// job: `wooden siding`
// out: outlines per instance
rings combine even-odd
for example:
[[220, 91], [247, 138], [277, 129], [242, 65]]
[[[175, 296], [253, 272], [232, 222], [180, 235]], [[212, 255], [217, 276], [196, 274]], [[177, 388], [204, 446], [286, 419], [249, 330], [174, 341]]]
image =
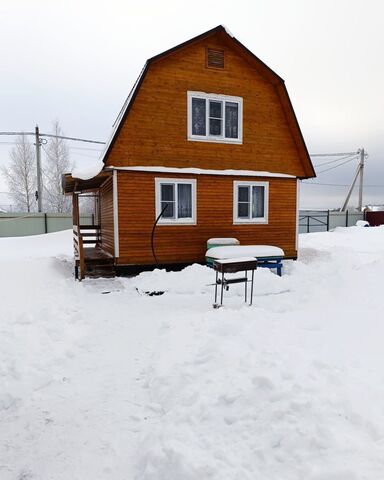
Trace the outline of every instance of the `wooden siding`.
[[[151, 64], [131, 109], [107, 158], [106, 165], [120, 166], [151, 165], [229, 169], [243, 169], [286, 173], [301, 177], [306, 177], [305, 168], [301, 162], [295, 137], [292, 132], [292, 127], [288, 121], [277, 86], [250, 62], [222, 34], [218, 33], [213, 36], [181, 49]], [[187, 140], [187, 91], [197, 91], [243, 97], [243, 144], [226, 144], [192, 141]], [[206, 68], [206, 48], [224, 50], [225, 58], [223, 69]]]
[[110, 254], [114, 255], [114, 230], [113, 207], [113, 188], [112, 177], [104, 183], [100, 189], [100, 211], [101, 233], [101, 247]]
[[[120, 256], [117, 260], [119, 264], [154, 264], [151, 248], [151, 233], [155, 218], [155, 178], [195, 178], [197, 182], [197, 225], [157, 225], [155, 237], [155, 251], [160, 263], [175, 263], [200, 262], [204, 261], [207, 239], [214, 237], [237, 237], [242, 244], [265, 244], [278, 246], [284, 250], [287, 256], [296, 256], [295, 242], [296, 238], [296, 179], [285, 178], [241, 177], [206, 175], [164, 174], [149, 172], [126, 172], [118, 171], [119, 233]], [[233, 180], [252, 181], [269, 181], [269, 224], [233, 225]]]

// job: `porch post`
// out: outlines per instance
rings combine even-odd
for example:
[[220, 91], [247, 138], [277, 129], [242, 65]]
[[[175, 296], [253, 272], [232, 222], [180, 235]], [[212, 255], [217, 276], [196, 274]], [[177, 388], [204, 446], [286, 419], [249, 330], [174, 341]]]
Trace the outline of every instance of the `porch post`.
[[73, 225], [79, 226], [80, 224], [79, 205], [79, 203], [78, 194], [74, 193], [72, 195], [72, 211], [73, 221]]

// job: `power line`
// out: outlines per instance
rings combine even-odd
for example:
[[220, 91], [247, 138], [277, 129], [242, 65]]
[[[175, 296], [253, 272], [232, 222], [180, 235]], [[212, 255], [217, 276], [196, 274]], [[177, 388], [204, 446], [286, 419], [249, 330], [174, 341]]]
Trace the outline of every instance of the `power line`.
[[[88, 155], [84, 153], [76, 153], [76, 155], [85, 157], [95, 159], [99, 158], [97, 157], [99, 156], [89, 155]], [[41, 145], [42, 148], [45, 153], [48, 157], [52, 158], [51, 154], [50, 154], [44, 146], [45, 145]]]
[[[351, 186], [348, 184], [335, 184], [331, 183], [313, 182], [307, 181], [306, 183], [304, 180], [303, 185], [315, 185], [322, 186], [341, 187], [346, 187]], [[373, 188], [384, 188], [384, 184], [364, 184], [364, 187]]]
[[[85, 139], [74, 137], [70, 137], [58, 135], [51, 134], [39, 133], [40, 138], [41, 137], [58, 138], [67, 140], [84, 142], [89, 143], [106, 145], [106, 142], [104, 142], [93, 140]], [[35, 135], [35, 132], [0, 132], [0, 135], [4, 136], [31, 135]]]
[[315, 154], [310, 154], [310, 157], [324, 157], [341, 156], [346, 156], [355, 155], [359, 152], [354, 151], [356, 152], [333, 153], [329, 153]]
[[355, 156], [345, 161], [340, 164], [337, 165], [318, 172], [316, 173], [319, 174], [324, 173], [334, 169], [340, 167], [357, 159], [357, 156]]
[[88, 147], [77, 147], [69, 146], [71, 147], [67, 147], [71, 150], [85, 150], [98, 152], [102, 152], [104, 150], [100, 149], [96, 149]]
[[[99, 149], [87, 147], [77, 147], [69, 146], [68, 149], [71, 150], [79, 150], [92, 151], [100, 153], [104, 150], [103, 149]], [[7, 145], [15, 145], [15, 142], [6, 142], [0, 141], [0, 144]]]
[[[318, 164], [314, 165], [315, 168], [326, 165], [342, 161], [343, 160], [351, 157], [353, 155], [346, 155], [346, 156], [325, 162]], [[356, 153], [354, 153], [353, 156], [356, 156]]]
[[99, 157], [96, 155], [97, 156], [93, 155], [88, 155], [84, 153], [76, 153], [76, 155], [80, 156], [94, 159], [98, 159]]

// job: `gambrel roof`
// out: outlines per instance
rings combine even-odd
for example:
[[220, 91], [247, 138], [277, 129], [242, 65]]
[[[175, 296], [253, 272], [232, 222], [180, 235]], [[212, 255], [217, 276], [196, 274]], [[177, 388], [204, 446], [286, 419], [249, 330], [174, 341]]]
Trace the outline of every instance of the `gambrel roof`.
[[104, 164], [109, 154], [122, 126], [134, 103], [138, 92], [151, 65], [161, 59], [170, 55], [175, 52], [219, 33], [223, 34], [234, 49], [250, 63], [257, 71], [262, 76], [275, 87], [279, 97], [288, 124], [302, 163], [305, 174], [302, 178], [308, 178], [316, 176], [303, 136], [283, 79], [248, 49], [238, 40], [223, 26], [220, 25], [212, 29], [176, 46], [161, 53], [147, 60], [142, 70], [124, 104], [113, 126], [112, 134], [106, 145], [102, 158]]

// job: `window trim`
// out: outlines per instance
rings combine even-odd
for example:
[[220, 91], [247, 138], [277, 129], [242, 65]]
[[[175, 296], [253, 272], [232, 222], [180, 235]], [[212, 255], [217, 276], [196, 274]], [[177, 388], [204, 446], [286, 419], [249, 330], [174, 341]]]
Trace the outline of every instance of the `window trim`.
[[[196, 179], [169, 178], [157, 177], [155, 180], [155, 218], [157, 219], [161, 212], [161, 184], [191, 184], [192, 202], [192, 218], [173, 218], [175, 219], [165, 218], [161, 217], [158, 222], [158, 225], [197, 225], [197, 218], [196, 211], [197, 213], [196, 190]], [[175, 212], [177, 212], [177, 188], [175, 188]]]
[[[241, 97], [202, 92], [192, 91], [187, 91], [187, 139], [190, 141], [197, 141], [215, 143], [243, 144], [243, 98]], [[206, 107], [206, 136], [192, 134], [192, 98], [201, 98], [207, 100]], [[209, 135], [209, 100], [218, 101], [223, 103], [222, 110], [222, 126], [223, 132], [221, 136], [213, 136]], [[229, 138], [225, 137], [225, 102], [232, 102], [238, 104], [238, 138]]]
[[[269, 182], [255, 181], [256, 182], [242, 181], [233, 181], [233, 224], [237, 225], [246, 224], [268, 224], [269, 202]], [[264, 187], [264, 217], [246, 219], [238, 217], [238, 186], [245, 186], [249, 187], [256, 186], [260, 186]]]

